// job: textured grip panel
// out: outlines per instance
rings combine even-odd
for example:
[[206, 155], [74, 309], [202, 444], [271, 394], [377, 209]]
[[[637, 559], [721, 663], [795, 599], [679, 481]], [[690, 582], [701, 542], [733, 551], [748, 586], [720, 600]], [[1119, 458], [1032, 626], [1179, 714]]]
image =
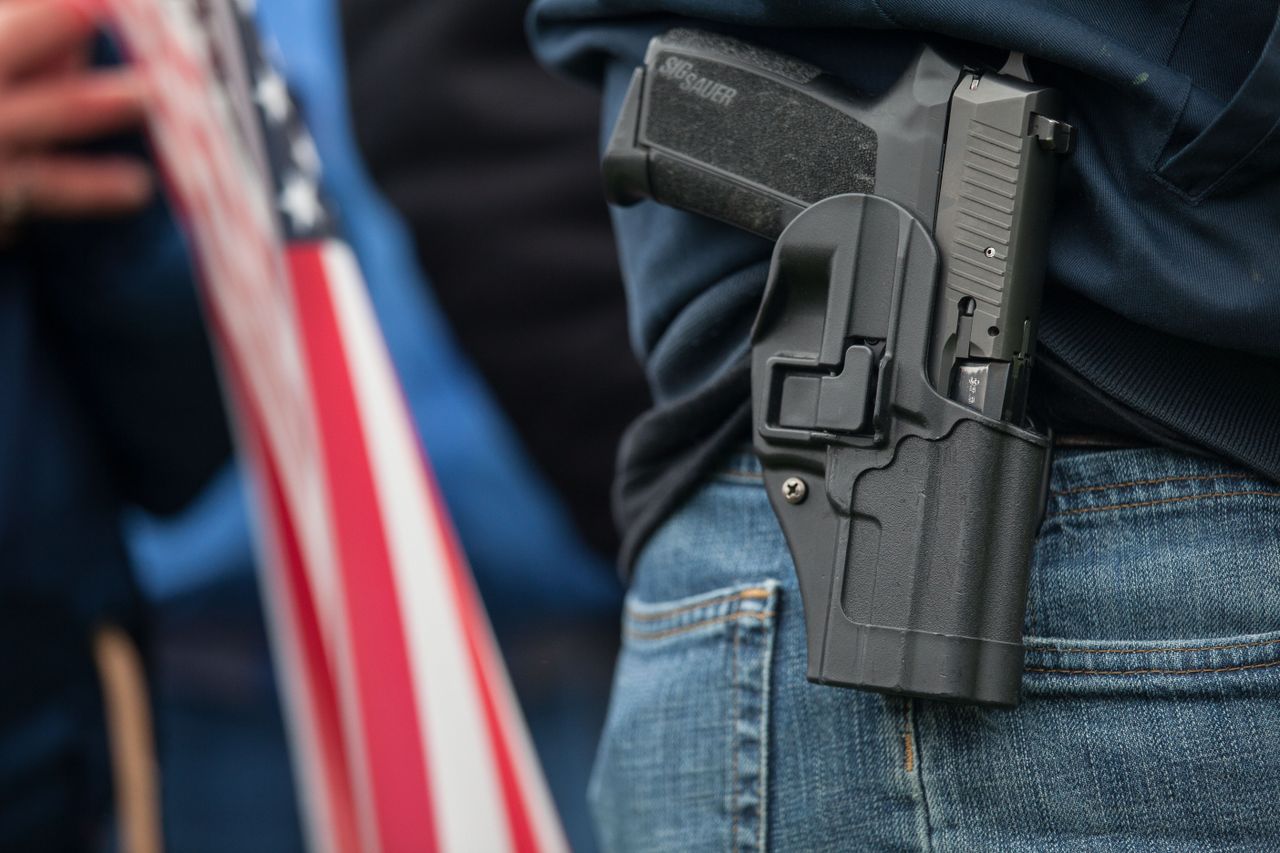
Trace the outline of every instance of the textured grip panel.
[[684, 161], [656, 152], [649, 162], [648, 185], [655, 201], [711, 217], [774, 240], [792, 219], [801, 212], [802, 207], [779, 197], [760, 193], [717, 173], [698, 168]]
[[796, 88], [793, 82], [772, 79], [758, 68], [744, 69], [721, 59], [663, 48], [652, 59], [646, 78], [648, 108], [641, 122], [639, 143], [717, 171], [752, 189], [807, 205], [835, 193], [871, 192], [875, 181], [877, 140], [875, 130], [851, 116]]

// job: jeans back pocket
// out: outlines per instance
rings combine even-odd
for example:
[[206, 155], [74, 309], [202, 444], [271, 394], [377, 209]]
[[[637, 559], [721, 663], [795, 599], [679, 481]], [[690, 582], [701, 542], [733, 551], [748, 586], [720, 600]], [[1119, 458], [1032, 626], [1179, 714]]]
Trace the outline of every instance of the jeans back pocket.
[[613, 693], [589, 794], [603, 848], [610, 851], [763, 850], [765, 845], [769, 702], [778, 582], [770, 580], [724, 588], [679, 600], [651, 604], [629, 596], [624, 614], [623, 643]]

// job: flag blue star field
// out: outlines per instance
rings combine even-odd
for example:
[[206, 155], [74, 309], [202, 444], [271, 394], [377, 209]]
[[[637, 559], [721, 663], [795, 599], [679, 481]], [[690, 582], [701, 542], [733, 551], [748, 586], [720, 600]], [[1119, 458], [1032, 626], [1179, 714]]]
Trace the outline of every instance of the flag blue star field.
[[150, 132], [173, 207], [180, 212], [198, 266], [210, 335], [216, 342], [243, 463], [252, 473], [260, 571], [311, 849], [318, 851], [559, 851], [565, 842], [488, 625], [412, 424], [356, 263], [324, 198], [320, 158], [282, 78], [267, 60], [256, 37], [248, 4], [209, 0], [62, 0], [105, 20], [147, 83]]

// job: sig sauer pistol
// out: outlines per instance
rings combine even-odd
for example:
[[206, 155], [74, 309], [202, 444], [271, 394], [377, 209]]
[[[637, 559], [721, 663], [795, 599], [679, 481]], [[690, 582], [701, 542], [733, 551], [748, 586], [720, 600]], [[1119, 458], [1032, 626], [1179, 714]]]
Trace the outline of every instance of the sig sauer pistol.
[[719, 35], [678, 29], [651, 41], [644, 66], [636, 70], [605, 156], [607, 196], [618, 205], [649, 199], [725, 221], [777, 241], [752, 341], [753, 438], [771, 500], [795, 560], [807, 628], [810, 681], [897, 694], [1008, 706], [1017, 704], [1023, 665], [1022, 631], [1030, 559], [1047, 483], [1049, 440], [1028, 424], [1026, 411], [1057, 163], [1073, 142], [1058, 93], [1031, 82], [1018, 54], [998, 72], [960, 65], [923, 46], [895, 86], [865, 98], [810, 64]]

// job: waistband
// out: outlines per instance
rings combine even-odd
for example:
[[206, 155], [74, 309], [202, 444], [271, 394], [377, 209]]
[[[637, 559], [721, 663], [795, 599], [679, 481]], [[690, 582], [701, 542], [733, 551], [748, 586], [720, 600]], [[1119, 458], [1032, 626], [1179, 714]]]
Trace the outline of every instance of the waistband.
[[[1222, 459], [1154, 447], [1136, 447], [1122, 438], [1098, 435], [1059, 436], [1054, 447], [1046, 515], [1093, 512], [1111, 508], [1132, 508], [1223, 497], [1280, 498], [1280, 484]], [[764, 471], [760, 461], [751, 449], [743, 447], [732, 452], [714, 474], [715, 479], [742, 482], [760, 482]]]

